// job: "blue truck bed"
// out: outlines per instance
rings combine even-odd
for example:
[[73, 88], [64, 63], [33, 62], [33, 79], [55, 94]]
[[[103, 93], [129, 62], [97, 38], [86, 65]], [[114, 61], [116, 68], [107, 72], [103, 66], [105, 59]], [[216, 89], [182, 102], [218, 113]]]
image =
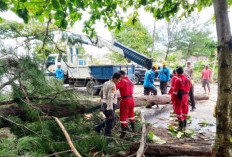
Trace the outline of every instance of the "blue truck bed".
[[90, 75], [96, 79], [97, 80], [107, 80], [111, 79], [111, 78], [113, 74], [114, 73], [119, 71], [120, 70], [124, 70], [129, 78], [129, 79], [133, 79], [134, 75], [135, 69], [134, 65], [92, 65], [90, 66], [89, 66], [91, 73], [90, 71]]

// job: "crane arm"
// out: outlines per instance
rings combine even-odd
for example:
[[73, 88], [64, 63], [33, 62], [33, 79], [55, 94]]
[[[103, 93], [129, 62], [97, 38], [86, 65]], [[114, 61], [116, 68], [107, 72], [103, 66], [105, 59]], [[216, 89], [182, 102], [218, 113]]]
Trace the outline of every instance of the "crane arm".
[[76, 34], [71, 34], [73, 35], [76, 37], [77, 37], [78, 42], [89, 45], [91, 45], [99, 47], [99, 48], [106, 47], [115, 52], [136, 63], [148, 69], [151, 69], [152, 65], [152, 59], [132, 49], [127, 47], [120, 43], [116, 42], [111, 42], [99, 36], [95, 37], [96, 38], [90, 39], [88, 36]]
[[120, 54], [126, 58], [144, 67], [148, 69], [151, 69], [152, 65], [152, 59], [147, 57], [144, 55], [130, 48], [129, 48], [118, 42], [111, 42], [104, 39], [100, 37], [97, 37], [97, 40], [96, 45], [99, 47], [104, 47], [102, 46], [109, 48], [111, 50]]

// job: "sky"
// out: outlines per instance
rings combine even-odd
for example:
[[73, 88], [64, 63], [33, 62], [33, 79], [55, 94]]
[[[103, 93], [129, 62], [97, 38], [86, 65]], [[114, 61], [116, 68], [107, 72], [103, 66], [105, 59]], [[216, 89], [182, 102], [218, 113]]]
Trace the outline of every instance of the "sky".
[[[145, 12], [142, 7], [138, 12], [139, 12], [139, 19], [141, 22], [149, 31], [152, 35], [154, 24], [154, 19], [151, 13]], [[111, 32], [108, 31], [108, 28], [104, 27], [104, 24], [101, 22], [96, 22], [95, 26], [94, 26], [98, 36], [100, 36], [107, 40], [112, 41], [112, 37]], [[105, 54], [110, 52], [109, 49], [105, 48], [98, 48], [91, 46], [87, 46], [85, 45], [84, 47], [87, 53], [93, 55], [93, 57], [104, 57]], [[212, 19], [213, 15], [213, 7], [209, 7], [204, 9], [199, 13], [199, 23], [203, 23], [207, 21]], [[74, 27], [71, 28], [71, 31], [78, 34], [82, 34], [83, 24], [84, 21], [89, 18], [89, 14], [84, 13], [81, 21], [75, 23]], [[6, 11], [8, 12], [0, 12], [0, 17], [2, 17], [7, 20], [12, 21], [22, 22], [24, 21], [17, 16], [17, 15], [10, 11]], [[165, 24], [165, 20], [158, 20], [160, 21], [156, 21], [156, 30], [161, 30], [163, 29]], [[216, 39], [216, 27], [214, 23], [211, 29], [212, 33], [212, 37], [215, 41]], [[16, 45], [15, 40], [8, 40], [4, 42], [6, 43], [5, 44], [13, 46], [14, 45]], [[232, 9], [230, 9], [229, 12], [230, 25], [232, 29]], [[129, 15], [132, 10], [128, 10], [130, 11], [126, 14], [124, 14], [125, 20], [128, 15]], [[159, 49], [160, 47], [156, 46], [158, 45], [156, 43], [155, 49]], [[18, 51], [22, 51], [24, 50], [20, 50]]]

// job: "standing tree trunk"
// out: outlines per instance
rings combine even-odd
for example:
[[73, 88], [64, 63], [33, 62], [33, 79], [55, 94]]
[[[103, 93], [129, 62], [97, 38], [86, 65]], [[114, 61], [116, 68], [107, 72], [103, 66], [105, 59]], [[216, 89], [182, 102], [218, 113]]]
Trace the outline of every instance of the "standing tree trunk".
[[170, 27], [170, 22], [168, 22], [167, 27], [167, 36], [168, 34], [167, 38], [168, 36], [168, 41], [166, 54], [165, 57], [165, 61], [167, 61], [168, 53], [169, 55], [170, 43], [170, 35], [171, 37], [170, 32], [171, 34], [170, 30], [171, 32]]
[[167, 61], [167, 59], [169, 52], [169, 45], [168, 48], [166, 52], [165, 61]]
[[228, 5], [227, 0], [213, 0], [214, 9], [216, 20], [216, 24], [218, 43], [219, 68], [219, 72], [218, 79], [219, 77], [218, 88], [218, 97], [216, 117], [217, 119], [217, 126], [215, 144], [213, 156], [217, 156], [230, 157], [232, 156], [232, 148], [230, 140], [232, 139], [232, 75], [231, 77], [232, 69], [232, 44], [230, 27], [228, 15]]
[[188, 46], [186, 58], [186, 62], [187, 62], [190, 54], [190, 49], [191, 43], [189, 43]]
[[214, 80], [213, 79], [215, 71], [217, 60], [217, 56], [218, 58], [217, 52], [215, 52], [215, 58], [213, 64], [213, 70], [212, 68], [211, 78], [210, 78], [213, 83]]

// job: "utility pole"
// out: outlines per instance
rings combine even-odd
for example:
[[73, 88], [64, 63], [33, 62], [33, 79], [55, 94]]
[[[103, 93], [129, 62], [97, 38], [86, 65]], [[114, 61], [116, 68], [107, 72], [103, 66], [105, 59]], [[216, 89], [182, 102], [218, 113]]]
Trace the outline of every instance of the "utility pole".
[[154, 17], [154, 23], [153, 34], [152, 39], [153, 37], [152, 50], [152, 61], [154, 57], [154, 55], [155, 41], [155, 35], [156, 23], [156, 19]]

